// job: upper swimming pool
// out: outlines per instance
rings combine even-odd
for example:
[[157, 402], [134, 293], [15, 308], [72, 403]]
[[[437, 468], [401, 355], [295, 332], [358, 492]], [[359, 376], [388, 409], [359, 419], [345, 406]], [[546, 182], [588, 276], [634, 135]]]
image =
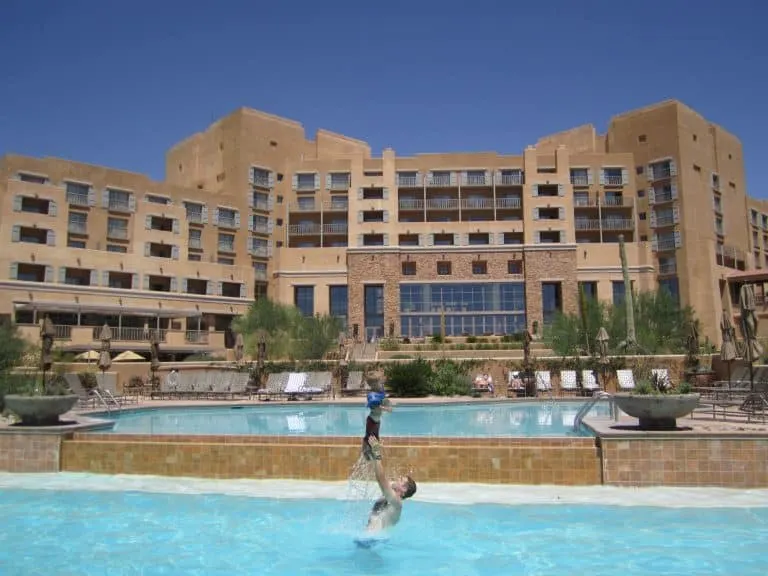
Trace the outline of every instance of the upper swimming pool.
[[[295, 435], [318, 436], [363, 436], [368, 411], [362, 403], [360, 405], [340, 404], [263, 405], [253, 406], [175, 407], [132, 410], [117, 414], [99, 416], [114, 420], [115, 424], [111, 432], [119, 434], [186, 435]], [[574, 419], [583, 402], [539, 402], [509, 403], [430, 404], [400, 405], [390, 414], [385, 414], [382, 419], [382, 436], [493, 437], [543, 437], [590, 436], [588, 430], [573, 431]], [[593, 414], [608, 414], [608, 405], [596, 405]]]

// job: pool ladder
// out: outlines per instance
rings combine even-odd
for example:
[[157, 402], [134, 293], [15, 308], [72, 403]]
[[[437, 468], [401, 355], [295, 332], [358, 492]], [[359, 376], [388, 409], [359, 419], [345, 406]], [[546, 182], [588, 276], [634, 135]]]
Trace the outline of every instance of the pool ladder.
[[100, 392], [98, 389], [94, 389], [93, 392], [94, 396], [101, 402], [107, 410], [107, 413], [111, 415], [113, 406], [119, 414], [121, 410], [121, 406], [119, 402], [112, 394], [109, 390], [104, 390]]
[[591, 399], [580, 408], [574, 420], [573, 431], [578, 431], [583, 423], [583, 420], [592, 408], [601, 400], [605, 400], [609, 402], [611, 409], [611, 415], [614, 420], [618, 420], [618, 413], [612, 395], [602, 390], [597, 390], [593, 395]]

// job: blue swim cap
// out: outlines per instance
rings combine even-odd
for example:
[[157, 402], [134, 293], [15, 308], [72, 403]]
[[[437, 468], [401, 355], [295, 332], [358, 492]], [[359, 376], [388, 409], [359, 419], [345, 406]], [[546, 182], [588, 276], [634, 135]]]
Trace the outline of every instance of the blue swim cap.
[[369, 392], [367, 395], [367, 408], [374, 408], [380, 406], [383, 402], [387, 395], [383, 392]]

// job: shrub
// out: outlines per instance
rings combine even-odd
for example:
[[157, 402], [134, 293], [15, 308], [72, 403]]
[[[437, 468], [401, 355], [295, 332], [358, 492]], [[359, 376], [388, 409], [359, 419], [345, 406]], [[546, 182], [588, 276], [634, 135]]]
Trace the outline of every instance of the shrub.
[[90, 391], [98, 387], [98, 383], [97, 378], [95, 373], [86, 371], [78, 373], [78, 377], [82, 386], [86, 391]]
[[430, 381], [433, 371], [431, 365], [421, 357], [412, 362], [388, 364], [384, 371], [387, 381], [387, 386], [392, 395], [399, 397], [422, 397], [427, 396], [430, 392]]
[[477, 339], [477, 337], [473, 335], [466, 337], [466, 341], [468, 344], [472, 344], [476, 343]]
[[471, 391], [471, 385], [466, 375], [457, 364], [451, 361], [442, 361], [437, 363], [432, 373], [430, 380], [430, 390], [433, 395], [442, 396], [469, 395]]

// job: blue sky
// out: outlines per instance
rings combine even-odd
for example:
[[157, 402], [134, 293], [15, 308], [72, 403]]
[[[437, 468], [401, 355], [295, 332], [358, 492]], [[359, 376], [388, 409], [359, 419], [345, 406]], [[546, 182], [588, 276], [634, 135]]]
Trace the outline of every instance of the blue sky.
[[768, 17], [768, 4], [754, 0], [678, 0], [631, 2], [600, 0], [530, 2], [442, 1], [260, 1], [182, 2], [175, 0], [3, 0], [0, 9], [0, 153], [55, 156], [146, 173], [159, 180], [164, 174], [164, 153], [171, 145], [243, 105], [302, 121], [310, 136], [318, 126], [368, 141], [376, 154], [389, 145], [400, 154], [435, 151], [490, 150], [516, 154], [539, 137], [591, 121], [604, 131], [611, 115], [668, 98], [678, 98], [740, 137], [744, 146], [750, 194], [768, 198], [768, 127], [765, 96], [768, 91], [768, 38], [762, 28]]

